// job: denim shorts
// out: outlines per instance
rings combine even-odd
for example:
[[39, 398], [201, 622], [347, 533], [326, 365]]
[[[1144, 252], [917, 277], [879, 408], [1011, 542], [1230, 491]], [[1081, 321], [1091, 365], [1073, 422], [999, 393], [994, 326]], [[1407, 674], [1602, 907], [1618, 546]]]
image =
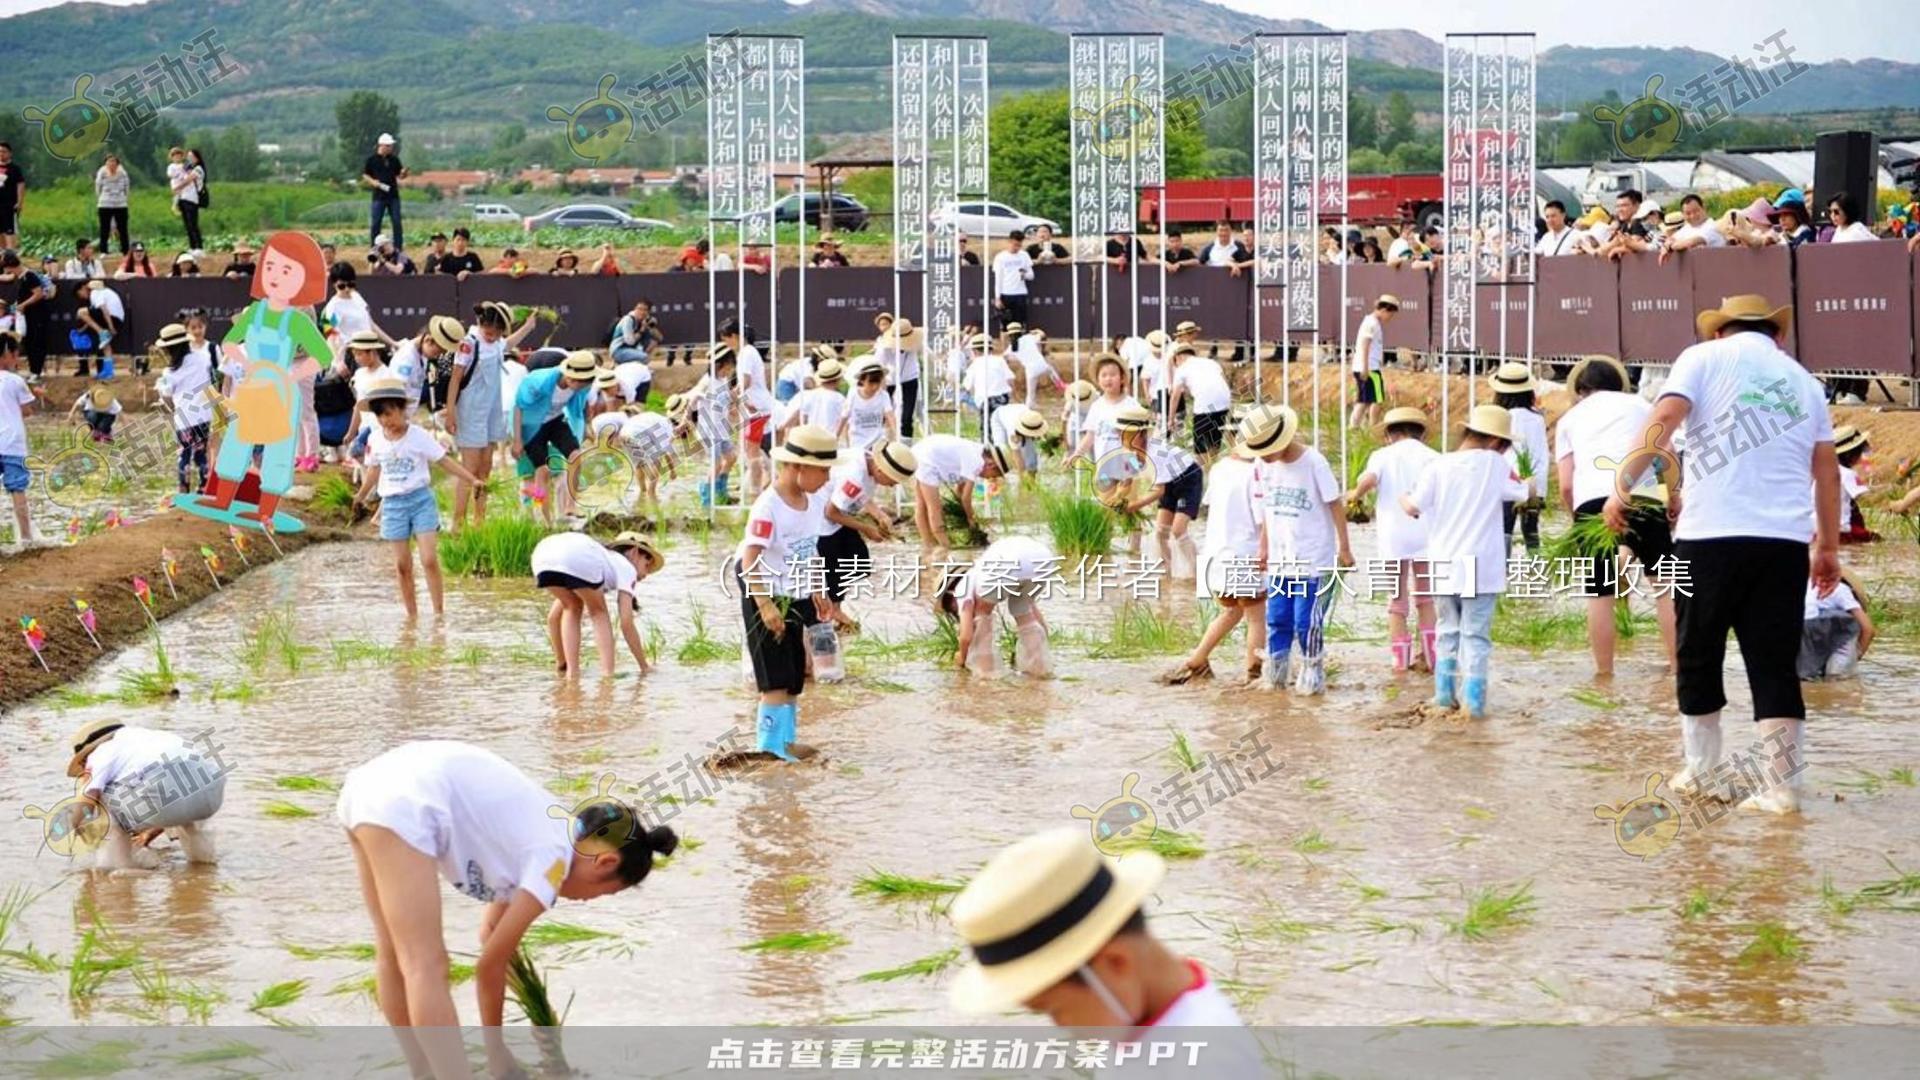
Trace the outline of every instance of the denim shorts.
[[427, 486], [402, 494], [384, 498], [381, 505], [381, 540], [402, 541], [418, 535], [437, 532], [440, 526], [439, 512], [432, 487]]
[[27, 458], [23, 456], [0, 455], [0, 479], [3, 479], [5, 491], [12, 493], [25, 492], [31, 484], [31, 474], [27, 465]]

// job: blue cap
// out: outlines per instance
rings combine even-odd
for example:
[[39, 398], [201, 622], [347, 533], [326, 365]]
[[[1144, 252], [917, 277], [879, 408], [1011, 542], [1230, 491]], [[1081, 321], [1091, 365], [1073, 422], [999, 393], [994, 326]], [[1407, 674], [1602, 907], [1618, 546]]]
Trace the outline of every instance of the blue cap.
[[1803, 191], [1796, 187], [1785, 189], [1776, 199], [1773, 204], [1777, 209], [1789, 203], [1797, 203], [1805, 206], [1806, 200]]

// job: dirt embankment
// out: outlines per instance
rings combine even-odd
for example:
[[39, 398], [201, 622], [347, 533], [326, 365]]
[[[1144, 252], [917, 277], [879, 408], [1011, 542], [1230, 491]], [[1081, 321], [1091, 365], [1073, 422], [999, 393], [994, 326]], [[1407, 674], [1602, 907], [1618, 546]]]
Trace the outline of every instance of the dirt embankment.
[[[226, 526], [175, 511], [158, 518], [98, 533], [73, 546], [39, 549], [0, 560], [0, 713], [77, 677], [109, 652], [137, 641], [149, 627], [131, 584], [135, 576], [148, 580], [155, 617], [166, 618], [217, 591], [199, 552], [204, 544], [220, 555], [222, 583], [230, 584], [250, 569], [233, 550]], [[287, 555], [312, 543], [342, 538], [344, 531], [311, 524], [304, 532], [277, 537], [280, 552]], [[37, 618], [46, 635], [44, 670], [28, 647], [18, 620], [29, 615]], [[281, 558], [264, 535], [250, 532], [247, 556], [255, 570]], [[76, 597], [88, 602], [97, 617], [96, 633], [105, 649], [96, 648], [83, 629], [72, 602]], [[173, 550], [180, 564], [170, 593], [161, 568], [162, 548]]]

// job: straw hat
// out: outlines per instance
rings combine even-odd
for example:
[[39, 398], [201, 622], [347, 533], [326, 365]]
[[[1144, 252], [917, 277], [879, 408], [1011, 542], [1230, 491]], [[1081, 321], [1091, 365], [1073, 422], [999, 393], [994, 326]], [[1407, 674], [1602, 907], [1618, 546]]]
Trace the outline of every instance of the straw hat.
[[1489, 378], [1489, 384], [1495, 393], [1524, 393], [1536, 389], [1536, 381], [1529, 365], [1523, 362], [1510, 361], [1502, 364]]
[[1152, 852], [1138, 852], [1118, 860], [1102, 857], [1081, 828], [1065, 827], [1029, 837], [998, 853], [955, 899], [948, 913], [974, 958], [956, 977], [949, 996], [954, 1007], [968, 1013], [996, 1013], [1016, 1006], [1061, 982], [1092, 958], [1142, 906], [1165, 876], [1165, 862]]
[[177, 255], [175, 260], [174, 265], [178, 266], [193, 263], [197, 263], [197, 259], [191, 251], [184, 251]]
[[1236, 456], [1250, 461], [1285, 448], [1293, 439], [1299, 423], [1297, 414], [1287, 405], [1257, 405], [1248, 411], [1240, 423], [1237, 442], [1232, 450]]
[[830, 344], [820, 343], [813, 346], [810, 351], [811, 356], [816, 364], [829, 360], [839, 361], [839, 352]]
[[1497, 405], [1481, 404], [1473, 409], [1465, 425], [1467, 431], [1511, 442], [1512, 438], [1511, 415], [1508, 409]]
[[617, 553], [633, 550], [639, 551], [647, 560], [650, 566], [649, 573], [657, 573], [664, 567], [665, 557], [655, 546], [638, 533], [633, 531], [626, 531], [619, 534], [607, 545], [609, 549]]
[[967, 343], [970, 349], [984, 352], [991, 349], [993, 341], [986, 333], [979, 333], [972, 336]]
[[1114, 424], [1117, 429], [1123, 431], [1133, 431], [1146, 430], [1152, 423], [1153, 413], [1144, 406], [1135, 401], [1129, 401], [1115, 413]]
[[1066, 393], [1068, 398], [1077, 402], [1082, 402], [1090, 400], [1099, 393], [1093, 383], [1083, 379], [1077, 379], [1068, 386]]
[[166, 348], [187, 344], [190, 340], [190, 336], [184, 325], [176, 322], [165, 325], [160, 331], [154, 344]]
[[773, 449], [771, 455], [774, 461], [782, 463], [823, 467], [830, 467], [840, 463], [841, 457], [836, 436], [819, 425], [804, 424], [789, 431], [783, 443]]
[[985, 450], [994, 465], [1002, 475], [1013, 473], [1015, 460], [1007, 448], [1001, 445], [988, 445]]
[[99, 719], [82, 726], [67, 741], [72, 753], [67, 769], [67, 777], [78, 777], [85, 771], [84, 760], [85, 755], [124, 726], [122, 722], [114, 719]]
[[563, 376], [570, 379], [589, 380], [595, 379], [599, 369], [598, 358], [589, 350], [576, 350], [568, 353], [559, 366]]
[[1150, 346], [1156, 349], [1164, 348], [1168, 340], [1166, 332], [1157, 328], [1149, 331], [1143, 338]]
[[1755, 293], [1724, 297], [1720, 308], [1700, 312], [1696, 318], [1696, 329], [1702, 339], [1710, 339], [1729, 323], [1771, 323], [1779, 334], [1785, 335], [1791, 328], [1793, 311], [1791, 304], [1770, 309], [1766, 298]]
[[692, 393], [670, 395], [665, 404], [666, 413], [670, 421], [676, 424], [682, 420], [690, 409], [693, 401]]
[[465, 334], [465, 330], [457, 319], [448, 316], [440, 315], [431, 318], [423, 335], [426, 339], [430, 340], [446, 351], [451, 352], [457, 348]]
[[597, 368], [594, 375], [594, 386], [596, 390], [607, 391], [617, 389], [619, 385], [618, 375], [611, 369], [605, 368]]
[[874, 373], [885, 375], [885, 365], [879, 360], [870, 354], [866, 354], [854, 359], [844, 372], [847, 378], [855, 382], [859, 381], [868, 375]]
[[723, 344], [715, 346], [709, 353], [710, 366], [716, 366], [723, 362], [734, 362], [736, 358], [734, 349], [730, 346]]
[[1674, 211], [1664, 214], [1663, 223], [1666, 229], [1671, 230], [1677, 229], [1685, 224], [1685, 217], [1683, 213], [1679, 211]]
[[890, 327], [885, 336], [890, 337], [897, 346], [904, 348], [917, 348], [922, 340], [923, 335], [917, 330], [909, 319], [899, 318]]
[[371, 330], [362, 330], [354, 333], [347, 342], [347, 348], [351, 350], [368, 350], [385, 352], [388, 348], [386, 342], [375, 332]]
[[234, 245], [232, 249], [233, 254], [238, 255], [250, 255], [255, 253], [255, 250], [247, 239], [241, 238]]
[[1012, 428], [1013, 434], [1027, 440], [1043, 440], [1049, 432], [1049, 425], [1044, 416], [1036, 410], [1026, 407], [1014, 421]]
[[1389, 293], [1383, 293], [1377, 298], [1375, 306], [1377, 308], [1383, 306], [1389, 307], [1396, 311], [1400, 309], [1401, 303], [1397, 295]]
[[894, 316], [888, 312], [882, 311], [875, 316], [873, 321], [876, 328], [880, 328], [883, 323], [889, 325], [894, 321]]
[[1196, 346], [1190, 342], [1180, 342], [1173, 347], [1169, 354], [1169, 359], [1177, 359], [1182, 357], [1198, 355]]
[[578, 255], [570, 248], [561, 248], [555, 257], [555, 261], [556, 265], [560, 262], [570, 258], [578, 262]]
[[1580, 377], [1590, 364], [1600, 363], [1611, 367], [1619, 374], [1623, 390], [1631, 389], [1632, 382], [1626, 367], [1619, 359], [1603, 354], [1592, 354], [1583, 357], [1571, 368], [1565, 385], [1570, 392], [1576, 392]]
[[912, 450], [905, 442], [896, 440], [879, 445], [872, 452], [872, 471], [885, 475], [897, 483], [904, 484], [911, 480], [917, 468], [917, 459]]
[[1852, 425], [1843, 425], [1834, 430], [1835, 453], [1845, 453], [1867, 445], [1870, 439], [1870, 432], [1860, 430]]
[[1174, 329], [1175, 336], [1183, 336], [1197, 334], [1200, 332], [1201, 328], [1198, 324], [1191, 321], [1181, 321]]
[[1389, 428], [1401, 424], [1416, 424], [1424, 431], [1430, 426], [1426, 414], [1419, 408], [1411, 406], [1400, 406], [1386, 412], [1383, 422], [1383, 428]]
[[405, 381], [396, 376], [383, 376], [370, 381], [360, 399], [363, 403], [381, 400], [394, 400], [405, 401], [407, 397], [407, 387]]
[[482, 310], [495, 314], [505, 326], [511, 327], [513, 323], [512, 308], [506, 303], [499, 301], [485, 301], [480, 306]]
[[1025, 332], [1024, 324], [1016, 321], [1005, 324], [1004, 332], [1011, 336], [1017, 336]]
[[838, 380], [844, 375], [844, 368], [839, 360], [834, 358], [827, 358], [818, 362], [814, 372], [816, 380], [821, 384], [830, 383]]

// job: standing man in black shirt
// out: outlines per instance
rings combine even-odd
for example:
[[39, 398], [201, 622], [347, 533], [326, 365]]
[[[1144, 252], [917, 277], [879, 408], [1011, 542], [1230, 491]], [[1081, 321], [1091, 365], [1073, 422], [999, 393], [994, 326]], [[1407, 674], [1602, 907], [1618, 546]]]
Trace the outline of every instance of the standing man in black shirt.
[[20, 219], [23, 213], [26, 188], [26, 178], [21, 166], [13, 160], [13, 150], [9, 142], [0, 141], [0, 250], [16, 250]]
[[383, 214], [391, 216], [393, 241], [396, 249], [404, 250], [399, 182], [410, 175], [397, 155], [395, 138], [389, 133], [382, 133], [378, 138], [375, 153], [368, 158], [363, 170], [362, 182], [372, 189], [370, 233], [370, 247], [380, 234]]

